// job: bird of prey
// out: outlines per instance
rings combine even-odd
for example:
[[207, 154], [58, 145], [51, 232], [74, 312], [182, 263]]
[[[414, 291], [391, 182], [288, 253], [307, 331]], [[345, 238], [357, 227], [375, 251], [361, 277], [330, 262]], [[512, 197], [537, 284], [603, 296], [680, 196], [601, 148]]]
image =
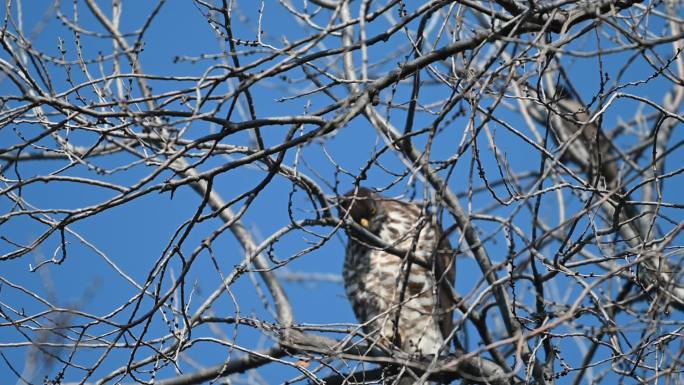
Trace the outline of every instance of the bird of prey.
[[344, 284], [348, 298], [369, 342], [385, 347], [394, 346], [410, 354], [419, 356], [434, 355], [448, 351], [448, 343], [444, 343], [453, 330], [453, 310], [455, 306], [452, 293], [455, 272], [454, 254], [449, 243], [433, 216], [417, 204], [383, 197], [369, 189], [357, 188], [344, 195], [340, 201], [340, 214], [361, 226], [347, 226], [348, 239], [343, 271]]

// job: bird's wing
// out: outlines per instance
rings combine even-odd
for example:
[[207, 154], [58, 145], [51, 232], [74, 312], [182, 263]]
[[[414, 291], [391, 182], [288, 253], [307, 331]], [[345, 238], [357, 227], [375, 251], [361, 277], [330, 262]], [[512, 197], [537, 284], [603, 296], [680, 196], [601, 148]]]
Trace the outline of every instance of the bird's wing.
[[438, 309], [441, 315], [439, 325], [444, 339], [453, 331], [453, 312], [456, 304], [452, 293], [455, 283], [455, 254], [447, 237], [443, 235], [443, 231], [439, 231], [440, 240], [436, 254], [435, 272], [435, 276], [438, 282], [437, 290], [438, 298]]

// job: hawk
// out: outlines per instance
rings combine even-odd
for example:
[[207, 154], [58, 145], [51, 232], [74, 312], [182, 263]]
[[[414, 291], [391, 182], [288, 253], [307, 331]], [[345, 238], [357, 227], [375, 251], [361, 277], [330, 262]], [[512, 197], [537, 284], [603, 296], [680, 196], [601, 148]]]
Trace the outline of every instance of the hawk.
[[[340, 201], [341, 216], [347, 216], [381, 240], [384, 245], [380, 245], [360, 229], [350, 225], [346, 230], [349, 240], [347, 245], [343, 271], [344, 285], [355, 314], [370, 342], [386, 347], [395, 346], [408, 353], [416, 355], [438, 355], [446, 338], [452, 333], [454, 301], [451, 292], [455, 273], [454, 254], [442, 230], [436, 223], [433, 216], [423, 210], [421, 205], [385, 198], [367, 188], [359, 188], [344, 195]], [[448, 351], [448, 345], [443, 350]]]

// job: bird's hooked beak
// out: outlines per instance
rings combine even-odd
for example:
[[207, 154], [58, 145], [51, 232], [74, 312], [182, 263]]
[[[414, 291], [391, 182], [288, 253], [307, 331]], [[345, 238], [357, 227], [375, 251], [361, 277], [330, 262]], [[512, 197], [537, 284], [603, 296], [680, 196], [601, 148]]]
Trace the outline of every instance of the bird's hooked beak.
[[[369, 212], [363, 212], [366, 211], [362, 209], [358, 210], [363, 203], [367, 201], [368, 198], [363, 196], [359, 197], [350, 197], [348, 195], [341, 197], [336, 197], [332, 196], [327, 198], [331, 203], [341, 208], [340, 217], [345, 216], [349, 214], [351, 219], [355, 220], [362, 227], [369, 231], [371, 230], [371, 220], [377, 214], [377, 209], [373, 206], [370, 207]], [[347, 210], [355, 211], [355, 214], [347, 213]], [[353, 208], [349, 207], [354, 204]]]

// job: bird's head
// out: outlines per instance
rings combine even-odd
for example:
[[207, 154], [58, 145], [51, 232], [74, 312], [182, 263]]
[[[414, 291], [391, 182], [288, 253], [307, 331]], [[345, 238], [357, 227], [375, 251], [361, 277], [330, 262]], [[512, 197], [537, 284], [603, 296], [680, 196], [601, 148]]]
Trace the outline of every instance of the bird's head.
[[380, 198], [378, 194], [367, 188], [359, 187], [358, 189], [350, 191], [339, 199], [340, 216], [342, 217], [348, 214], [355, 222], [372, 232], [377, 233], [380, 222], [378, 220], [381, 214]]

